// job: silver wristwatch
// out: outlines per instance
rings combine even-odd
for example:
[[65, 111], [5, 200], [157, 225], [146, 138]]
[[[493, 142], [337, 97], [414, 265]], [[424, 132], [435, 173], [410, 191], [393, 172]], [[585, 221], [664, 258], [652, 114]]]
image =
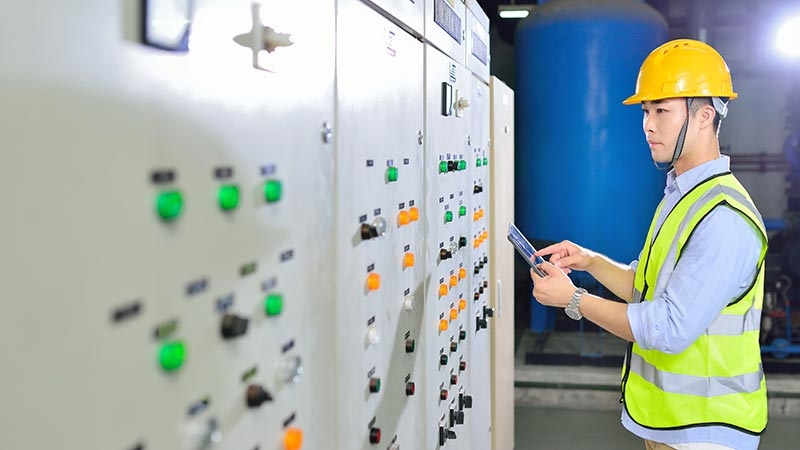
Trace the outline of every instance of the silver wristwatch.
[[581, 288], [577, 288], [573, 294], [568, 304], [565, 309], [566, 315], [572, 319], [579, 320], [583, 317], [580, 312], [579, 308], [582, 295], [587, 292], [586, 289]]

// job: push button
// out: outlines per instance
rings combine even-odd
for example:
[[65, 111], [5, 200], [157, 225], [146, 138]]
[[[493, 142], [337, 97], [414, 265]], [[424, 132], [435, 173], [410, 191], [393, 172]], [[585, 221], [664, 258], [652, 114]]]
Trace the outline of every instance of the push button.
[[404, 210], [401, 210], [398, 214], [398, 226], [403, 226], [407, 225], [411, 222], [411, 218], [409, 212]]
[[403, 266], [406, 268], [413, 267], [415, 262], [415, 257], [413, 253], [408, 252], [404, 254], [403, 261]]
[[380, 276], [379, 274], [375, 273], [370, 273], [367, 278], [367, 289], [370, 291], [374, 291], [380, 288], [381, 281]]
[[303, 434], [301, 430], [297, 428], [290, 428], [285, 431], [284, 437], [284, 444], [285, 450], [301, 450], [303, 438]]
[[278, 180], [268, 180], [264, 186], [264, 198], [267, 203], [272, 203], [276, 202], [280, 200], [282, 195], [282, 183]]
[[417, 221], [419, 218], [419, 209], [416, 207], [412, 207], [410, 208], [409, 209], [409, 216], [411, 220], [412, 221]]
[[159, 361], [163, 370], [170, 372], [178, 370], [184, 363], [186, 352], [185, 344], [181, 341], [174, 341], [163, 344], [159, 353]]
[[163, 221], [168, 222], [172, 221], [178, 218], [182, 210], [183, 204], [183, 197], [181, 192], [176, 190], [172, 190], [170, 191], [165, 191], [159, 194], [156, 201], [156, 205], [157, 213]]
[[231, 211], [235, 209], [238, 205], [239, 201], [239, 190], [238, 186], [234, 185], [224, 185], [219, 188], [218, 195], [218, 201], [220, 208], [224, 211]]

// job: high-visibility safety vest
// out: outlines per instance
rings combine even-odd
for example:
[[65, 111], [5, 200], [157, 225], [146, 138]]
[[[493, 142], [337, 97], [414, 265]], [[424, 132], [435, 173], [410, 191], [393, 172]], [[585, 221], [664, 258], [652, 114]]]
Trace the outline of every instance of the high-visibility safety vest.
[[736, 211], [761, 232], [762, 247], [755, 278], [745, 293], [728, 304], [703, 334], [685, 350], [677, 354], [669, 354], [656, 350], [646, 350], [634, 343], [629, 346], [622, 378], [622, 401], [629, 416], [638, 424], [653, 429], [677, 429], [707, 425], [722, 425], [755, 435], [761, 434], [766, 426], [768, 413], [765, 381], [761, 360], [759, 342], [760, 320], [763, 301], [764, 269], [763, 263], [767, 250], [767, 236], [763, 221], [746, 190], [729, 171], [707, 178], [682, 197], [657, 232], [655, 228], [663, 203], [659, 206], [649, 230], [635, 278], [633, 302], [652, 301], [655, 293], [660, 292], [680, 259], [683, 250], [700, 221], [716, 207], [727, 206]]

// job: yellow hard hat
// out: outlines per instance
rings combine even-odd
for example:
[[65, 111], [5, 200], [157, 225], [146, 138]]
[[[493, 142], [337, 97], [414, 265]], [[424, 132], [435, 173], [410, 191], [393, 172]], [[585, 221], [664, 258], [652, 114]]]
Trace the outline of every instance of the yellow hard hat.
[[700, 41], [689, 39], [677, 39], [661, 45], [649, 54], [641, 66], [637, 80], [635, 94], [622, 101], [626, 105], [669, 98], [688, 97], [727, 97], [732, 100], [739, 96], [733, 90], [729, 68], [719, 53], [712, 47]]

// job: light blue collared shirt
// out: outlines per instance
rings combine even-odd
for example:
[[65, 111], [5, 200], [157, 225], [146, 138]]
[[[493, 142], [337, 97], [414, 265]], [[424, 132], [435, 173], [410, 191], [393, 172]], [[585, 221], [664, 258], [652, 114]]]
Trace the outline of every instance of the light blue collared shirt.
[[[760, 234], [753, 225], [732, 208], [716, 207], [696, 227], [667, 283], [654, 291], [653, 301], [629, 304], [627, 313], [635, 342], [644, 349], [655, 349], [667, 353], [679, 353], [693, 343], [711, 324], [729, 302], [743, 294], [755, 277], [762, 244]], [[714, 443], [741, 450], [757, 449], [761, 438], [723, 426], [706, 426], [675, 430], [653, 430], [635, 423], [623, 408], [621, 420], [624, 427], [637, 436], [664, 444]], [[667, 175], [664, 202], [657, 221], [656, 230], [661, 227], [668, 213], [686, 193], [698, 184], [713, 175], [729, 171], [729, 157], [721, 156], [716, 159], [699, 165], [676, 177], [673, 169]], [[631, 267], [637, 271], [638, 260], [631, 263]]]

